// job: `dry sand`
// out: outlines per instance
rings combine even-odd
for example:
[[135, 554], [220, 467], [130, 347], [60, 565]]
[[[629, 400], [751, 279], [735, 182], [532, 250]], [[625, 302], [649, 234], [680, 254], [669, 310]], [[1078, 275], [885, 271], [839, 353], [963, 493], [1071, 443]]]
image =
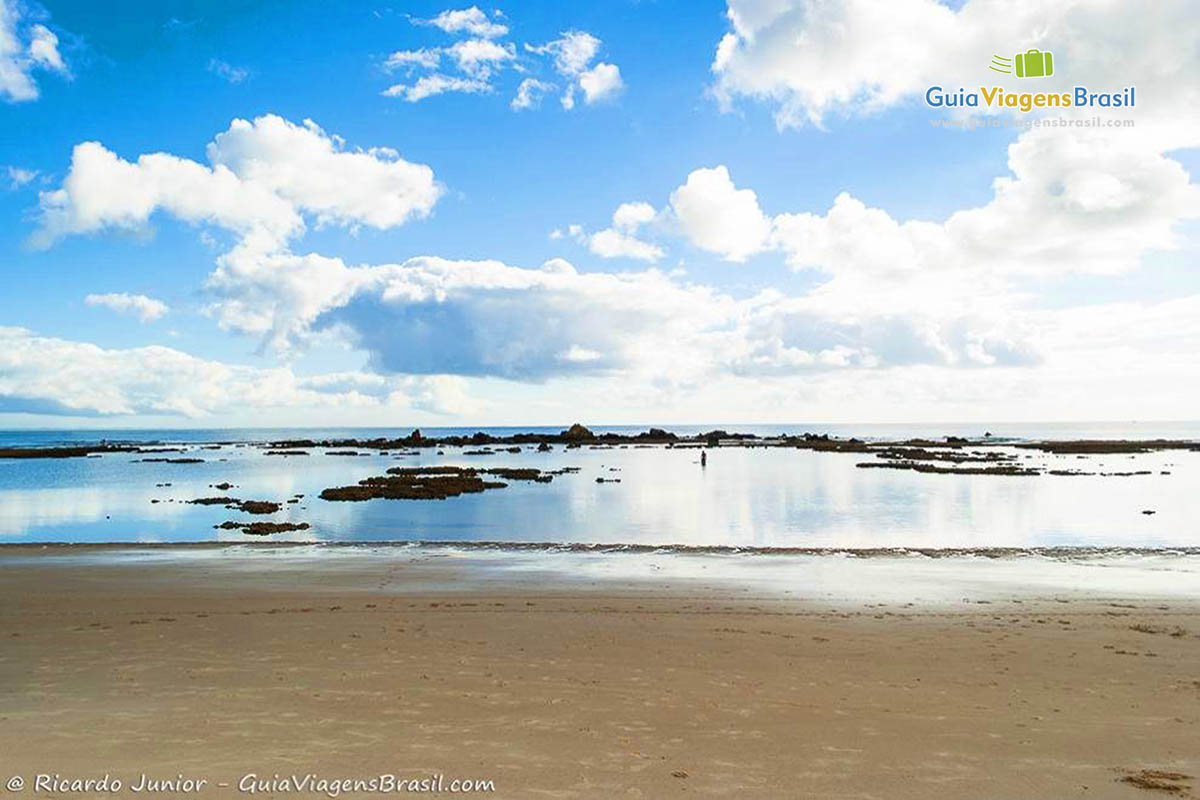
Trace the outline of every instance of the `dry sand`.
[[[0, 553], [0, 779], [23, 776], [25, 797], [106, 796], [34, 791], [34, 774], [120, 778], [127, 789], [142, 775], [207, 779], [198, 797], [234, 797], [243, 774], [364, 778], [377, 774], [493, 779], [497, 798], [660, 798], [677, 796], [795, 798], [1140, 798], [1197, 796], [1200, 755], [1200, 611], [1189, 603], [1027, 600], [948, 607], [825, 606], [686, 583], [583, 585], [540, 577], [483, 580], [443, 561], [357, 558], [323, 568], [310, 561], [263, 568], [233, 559], [94, 564], [10, 546]], [[267, 791], [261, 797], [321, 796]]]

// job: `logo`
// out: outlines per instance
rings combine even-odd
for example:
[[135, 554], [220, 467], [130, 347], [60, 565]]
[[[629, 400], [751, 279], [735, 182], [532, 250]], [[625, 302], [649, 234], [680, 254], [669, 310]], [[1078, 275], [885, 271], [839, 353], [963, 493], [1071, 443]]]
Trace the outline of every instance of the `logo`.
[[[1075, 85], [1068, 91], [1011, 92], [1000, 86], [982, 86], [973, 91], [964, 87], [948, 90], [939, 85], [932, 85], [925, 92], [926, 105], [935, 108], [947, 108], [962, 107], [1007, 110], [1024, 114], [1059, 108], [1133, 108], [1136, 104], [1136, 86], [1110, 88], [1106, 91], [1093, 91], [1087, 86]], [[1032, 48], [1011, 57], [992, 55], [989, 70], [1021, 78], [1045, 78], [1055, 75], [1055, 60], [1051, 52]]]
[[1024, 53], [1019, 53], [1010, 58], [993, 54], [989, 68], [994, 71], [1009, 74], [1014, 74], [1020, 78], [1048, 77], [1054, 74], [1053, 53], [1032, 48]]

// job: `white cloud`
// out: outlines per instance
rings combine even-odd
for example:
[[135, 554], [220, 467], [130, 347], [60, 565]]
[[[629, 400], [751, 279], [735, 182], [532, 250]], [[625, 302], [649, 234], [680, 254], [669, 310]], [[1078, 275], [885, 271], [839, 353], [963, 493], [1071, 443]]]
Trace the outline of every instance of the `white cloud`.
[[385, 69], [392, 70], [404, 68], [422, 68], [431, 69], [436, 67], [440, 64], [441, 52], [439, 48], [422, 48], [418, 50], [408, 50], [396, 51], [389, 55], [384, 64]]
[[638, 228], [655, 220], [657, 213], [650, 204], [643, 202], [631, 202], [620, 205], [613, 214], [611, 227], [589, 235], [584, 233], [580, 226], [571, 226], [572, 235], [582, 243], [586, 244], [590, 252], [605, 258], [629, 258], [651, 262], [659, 261], [665, 254], [664, 250], [658, 246], [637, 238]]
[[94, 232], [106, 228], [140, 229], [159, 208], [187, 222], [216, 224], [239, 235], [242, 246], [259, 251], [274, 251], [305, 230], [304, 214], [311, 214], [319, 224], [389, 228], [428, 214], [442, 192], [429, 167], [405, 161], [389, 150], [350, 150], [309, 120], [300, 126], [271, 114], [251, 121], [236, 119], [207, 146], [211, 167], [165, 153], [146, 154], [129, 163], [94, 141], [75, 146], [71, 166], [61, 188], [40, 193], [41, 225], [31, 242], [43, 248], [64, 235]]
[[[1138, 105], [1138, 128], [1145, 129], [1157, 115], [1156, 136], [1197, 144], [1194, 110], [1200, 97], [1200, 63], [1195, 59], [1167, 57], [1163, 54], [1194, 53], [1200, 44], [1200, 20], [1189, 0], [1163, 0], [1150, 15], [1128, 4], [1074, 0], [1052, 3], [1012, 3], [1001, 0], [967, 0], [955, 8], [935, 0], [728, 0], [727, 13], [732, 30], [720, 40], [712, 67], [716, 97], [727, 106], [740, 96], [771, 104], [780, 127], [820, 124], [829, 114], [870, 114], [904, 102], [919, 101], [930, 84], [951, 88], [998, 84], [1016, 90], [1020, 80], [987, 69], [991, 54], [1007, 56], [1033, 48], [1053, 51], [1058, 66], [1055, 76], [1038, 84], [1042, 91], [1070, 91], [1074, 85], [1155, 88], [1155, 101]], [[1189, 119], [1188, 131], [1170, 130], [1183, 118]]]
[[430, 167], [406, 161], [390, 148], [347, 150], [339, 137], [329, 135], [309, 119], [299, 126], [272, 114], [252, 121], [234, 120], [227, 131], [217, 135], [206, 151], [213, 165], [227, 167], [247, 183], [263, 186], [303, 210], [315, 214], [319, 223], [346, 225], [364, 224], [384, 230], [427, 215], [442, 193]]
[[33, 181], [39, 174], [37, 170], [22, 168], [10, 165], [5, 168], [9, 179], [9, 188], [13, 190], [19, 189]]
[[601, 41], [594, 36], [584, 31], [570, 30], [562, 33], [559, 38], [539, 46], [526, 45], [526, 49], [533, 53], [550, 55], [553, 59], [555, 69], [564, 76], [573, 77], [580, 75], [599, 52]]
[[605, 258], [615, 258], [622, 257], [651, 262], [657, 261], [663, 257], [664, 253], [663, 249], [657, 246], [639, 239], [634, 236], [611, 229], [606, 229], [595, 233], [588, 237], [588, 249], [595, 254]]
[[90, 306], [101, 306], [120, 313], [129, 313], [135, 315], [143, 322], [149, 322], [159, 319], [168, 313], [169, 307], [161, 301], [141, 294], [117, 293], [107, 293], [105, 294], [90, 294], [85, 297], [85, 303]]
[[527, 77], [520, 84], [510, 106], [514, 110], [536, 109], [540, 106], [543, 95], [555, 88], [554, 84]]
[[455, 10], [445, 10], [429, 20], [413, 20], [418, 23], [431, 25], [449, 33], [458, 33], [465, 32], [475, 36], [490, 39], [501, 37], [507, 34], [508, 30], [507, 26], [489, 19], [487, 15], [475, 5], [465, 9]]
[[670, 200], [671, 208], [683, 232], [694, 245], [704, 250], [718, 254], [729, 261], [740, 262], [764, 248], [771, 230], [771, 224], [759, 207], [756, 194], [750, 189], [736, 189], [726, 168], [722, 165], [709, 169], [699, 169], [692, 172], [685, 183], [673, 192]]
[[461, 70], [469, 75], [487, 77], [494, 66], [515, 59], [515, 47], [511, 44], [501, 44], [485, 39], [469, 39], [457, 42], [446, 50]]
[[251, 74], [248, 69], [241, 67], [236, 67], [220, 59], [212, 58], [208, 63], [207, 67], [208, 71], [220, 77], [231, 84], [238, 84], [244, 81]]
[[572, 110], [576, 104], [575, 98], [577, 90], [583, 92], [585, 103], [591, 104], [616, 95], [624, 87], [618, 66], [610, 63], [601, 62], [589, 68], [590, 64], [600, 51], [601, 40], [587, 32], [575, 30], [569, 30], [562, 33], [559, 38], [539, 46], [525, 45], [525, 49], [531, 53], [548, 56], [552, 59], [554, 68], [566, 81], [566, 85], [560, 97], [560, 103], [565, 110]]
[[10, 102], [32, 101], [39, 97], [39, 89], [33, 75], [35, 70], [48, 71], [69, 77], [69, 71], [59, 51], [57, 35], [42, 23], [24, 25], [20, 8], [15, 0], [0, 0], [0, 97]]
[[444, 75], [439, 73], [422, 77], [411, 85], [397, 84], [387, 88], [382, 94], [389, 97], [398, 97], [410, 102], [418, 102], [426, 98], [446, 93], [461, 93], [474, 94], [491, 92], [492, 86], [485, 80], [474, 78], [462, 78]]
[[173, 415], [199, 418], [254, 409], [310, 408], [407, 407], [439, 413], [459, 413], [471, 404], [459, 377], [438, 375], [395, 378], [349, 373], [326, 376], [299, 377], [286, 367], [264, 369], [233, 365], [198, 358], [171, 348], [156, 346], [109, 350], [89, 343], [39, 336], [22, 328], [0, 327], [0, 411], [66, 415]]
[[624, 87], [618, 66], [600, 61], [595, 67], [582, 73], [579, 78], [580, 87], [583, 91], [586, 103], [591, 104], [616, 95]]
[[62, 73], [66, 73], [66, 66], [58, 50], [58, 37], [44, 25], [36, 24], [30, 28], [30, 41], [28, 49], [30, 60], [40, 67]]
[[863, 309], [871, 306], [933, 309], [995, 304], [1024, 282], [1054, 280], [1073, 275], [1111, 275], [1135, 270], [1148, 252], [1174, 250], [1182, 244], [1176, 230], [1182, 222], [1200, 217], [1200, 191], [1177, 162], [1101, 133], [1069, 135], [1056, 131], [1023, 135], [1009, 147], [1010, 176], [997, 178], [993, 199], [981, 207], [959, 210], [942, 222], [898, 221], [882, 210], [869, 208], [848, 194], [840, 195], [826, 214], [779, 214], [773, 221], [772, 246], [782, 250], [795, 268], [814, 267], [833, 276], [816, 294], [826, 304]]
[[615, 64], [604, 62], [591, 65], [601, 47], [600, 40], [586, 31], [566, 30], [558, 38], [541, 45], [526, 44], [520, 57], [513, 42], [500, 41], [508, 32], [507, 26], [491, 21], [477, 6], [466, 9], [443, 12], [431, 20], [413, 19], [414, 24], [434, 25], [449, 33], [467, 36], [445, 47], [395, 51], [384, 61], [383, 68], [388, 71], [403, 69], [410, 75], [419, 70], [433, 70], [444, 66], [441, 71], [423, 75], [415, 81], [394, 84], [381, 93], [411, 102], [446, 93], [483, 94], [495, 91], [501, 75], [511, 72], [524, 74], [509, 105], [514, 112], [539, 108], [544, 94], [559, 87], [552, 82], [528, 75], [529, 71], [541, 68], [536, 56], [565, 80], [560, 98], [561, 106], [568, 111], [575, 107], [577, 94], [581, 92], [585, 103], [592, 104], [616, 96], [624, 86], [619, 68]]
[[651, 204], [639, 201], [623, 203], [615, 210], [612, 217], [613, 227], [626, 232], [632, 232], [640, 226], [653, 221], [657, 213]]

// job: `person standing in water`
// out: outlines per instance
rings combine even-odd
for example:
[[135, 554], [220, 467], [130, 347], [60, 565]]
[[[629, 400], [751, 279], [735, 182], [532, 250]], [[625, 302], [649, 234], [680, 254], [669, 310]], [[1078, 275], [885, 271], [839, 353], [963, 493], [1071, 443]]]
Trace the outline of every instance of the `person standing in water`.
[[706, 467], [707, 461], [707, 455], [706, 451], [702, 451], [701, 456], [700, 463], [702, 468]]

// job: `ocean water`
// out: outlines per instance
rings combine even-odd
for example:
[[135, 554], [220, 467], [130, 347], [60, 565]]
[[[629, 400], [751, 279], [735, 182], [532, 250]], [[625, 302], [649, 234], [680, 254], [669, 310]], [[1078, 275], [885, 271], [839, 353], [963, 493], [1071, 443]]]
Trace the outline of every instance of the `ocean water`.
[[[186, 542], [262, 542], [262, 538], [213, 527], [227, 520], [308, 522], [311, 530], [271, 536], [268, 541], [612, 544], [684, 547], [873, 549], [878, 548], [1190, 548], [1200, 546], [1200, 453], [1179, 451], [1080, 458], [1019, 451], [1025, 464], [1100, 472], [1150, 470], [1150, 475], [1129, 477], [952, 475], [855, 468], [874, 456], [775, 448], [720, 448], [709, 451], [707, 467], [700, 467], [698, 450], [662, 447], [533, 451], [470, 457], [456, 448], [422, 450], [420, 455], [331, 456], [314, 447], [308, 456], [266, 456], [261, 447], [234, 442], [408, 434], [408, 430], [136, 431], [12, 431], [0, 433], [0, 446], [98, 441], [181, 442], [198, 464], [139, 463], [154, 454], [112, 453], [93, 458], [20, 460], [0, 459], [0, 542], [153, 543]], [[556, 468], [579, 467], [579, 473], [559, 475], [550, 484], [511, 482], [508, 488], [443, 500], [373, 500], [357, 503], [321, 501], [317, 496], [326, 487], [351, 484], [392, 467], [431, 464]], [[995, 437], [1062, 438], [1200, 438], [1200, 423], [1155, 425], [990, 426]], [[978, 426], [882, 427], [729, 426], [724, 428], [766, 434], [810, 431], [879, 438], [982, 434]], [[254, 516], [217, 506], [194, 506], [186, 501], [221, 494], [280, 503], [299, 493], [305, 497], [274, 515]], [[210, 487], [221, 481], [236, 485], [225, 493]], [[599, 430], [643, 431], [642, 426]], [[428, 436], [452, 431], [424, 429]]]

